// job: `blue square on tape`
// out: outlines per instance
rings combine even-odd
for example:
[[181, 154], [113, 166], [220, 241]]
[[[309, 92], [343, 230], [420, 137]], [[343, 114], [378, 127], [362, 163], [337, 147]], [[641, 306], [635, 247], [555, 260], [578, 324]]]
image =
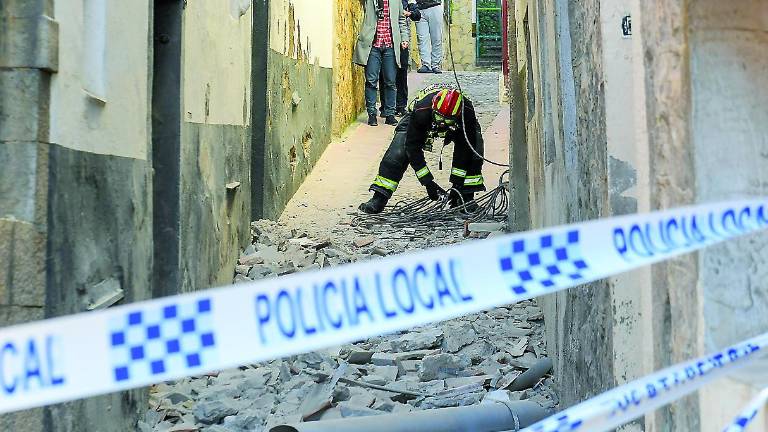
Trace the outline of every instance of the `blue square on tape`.
[[499, 248], [499, 268], [508, 282], [512, 292], [519, 295], [543, 294], [559, 287], [571, 286], [576, 282], [586, 280], [590, 275], [590, 267], [581, 250], [581, 235], [578, 229], [529, 236], [509, 242]]
[[513, 264], [511, 258], [506, 257], [501, 259], [501, 267], [503, 271], [507, 271], [512, 270], [513, 266]]
[[111, 345], [114, 346], [119, 346], [125, 343], [125, 334], [122, 331], [118, 332], [112, 333], [111, 338]]
[[204, 299], [199, 301], [198, 302], [198, 312], [202, 313], [205, 312], [209, 312], [211, 308], [211, 304], [210, 299]]
[[175, 305], [171, 305], [163, 308], [163, 317], [166, 319], [175, 318], [177, 315], [177, 308]]
[[179, 340], [175, 339], [166, 342], [166, 345], [167, 353], [170, 354], [178, 353], [180, 350], [180, 345]]
[[142, 319], [142, 315], [141, 311], [137, 311], [137, 312], [130, 313], [128, 316], [128, 324], [131, 325], [137, 325], [141, 324]]
[[195, 372], [213, 362], [218, 356], [217, 338], [213, 326], [212, 314], [215, 306], [210, 297], [197, 300], [169, 302], [161, 306], [153, 305], [113, 316], [110, 320], [107, 337], [110, 343], [110, 358], [115, 382], [127, 382], [132, 381], [147, 382], [171, 373], [182, 373]]

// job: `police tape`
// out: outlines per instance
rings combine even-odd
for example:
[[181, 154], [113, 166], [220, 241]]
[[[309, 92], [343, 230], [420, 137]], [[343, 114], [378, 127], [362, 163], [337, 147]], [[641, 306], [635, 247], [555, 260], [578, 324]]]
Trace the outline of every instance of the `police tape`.
[[141, 302], [99, 311], [68, 316], [0, 329], [0, 413], [103, 394], [329, 347], [410, 328], [544, 295], [659, 261], [750, 232], [768, 228], [768, 199], [763, 198], [689, 207], [667, 211], [605, 219], [516, 234], [315, 271], [289, 275], [278, 278]]
[[724, 432], [741, 432], [745, 431], [747, 427], [757, 416], [759, 410], [765, 406], [768, 401], [768, 387], [759, 393], [730, 425], [724, 429]]
[[609, 391], [532, 425], [520, 432], [549, 432], [582, 431], [599, 432], [612, 430], [641, 416], [693, 392], [709, 382], [732, 373], [735, 369], [746, 365], [763, 356], [768, 345], [768, 332], [710, 355], [675, 365], [646, 377], [631, 382]]

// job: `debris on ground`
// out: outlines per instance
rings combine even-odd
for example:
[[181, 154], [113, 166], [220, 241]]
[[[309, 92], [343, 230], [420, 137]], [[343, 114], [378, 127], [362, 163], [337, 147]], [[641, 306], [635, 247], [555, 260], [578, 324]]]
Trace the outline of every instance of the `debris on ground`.
[[[323, 350], [153, 386], [151, 390], [150, 408], [137, 428], [142, 431], [170, 432], [175, 431], [223, 432], [266, 431], [280, 424], [471, 405], [478, 404], [489, 391], [506, 390], [512, 400], [529, 399], [552, 411], [558, 403], [549, 372], [552, 363], [546, 357], [542, 311], [533, 300], [447, 321]], [[454, 243], [464, 240], [461, 230], [436, 230], [429, 235], [414, 236], [404, 229], [400, 236], [377, 237], [373, 232], [362, 237], [358, 234], [318, 239], [271, 221], [257, 221], [252, 224], [252, 244], [241, 254], [234, 279], [238, 283], [378, 258], [384, 255]]]

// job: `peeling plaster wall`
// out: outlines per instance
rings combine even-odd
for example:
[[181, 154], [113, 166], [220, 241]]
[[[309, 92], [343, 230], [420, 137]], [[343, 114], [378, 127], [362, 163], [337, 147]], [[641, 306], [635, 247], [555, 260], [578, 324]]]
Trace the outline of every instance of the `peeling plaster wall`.
[[[278, 217], [285, 205], [301, 184], [331, 140], [333, 83], [333, 70], [311, 65], [301, 60], [294, 60], [272, 51], [269, 56], [268, 108], [269, 112], [265, 171], [265, 216], [271, 218]], [[294, 94], [302, 99], [294, 106]]]
[[251, 183], [250, 172], [251, 155], [250, 124], [251, 90], [251, 46], [252, 16], [250, 3], [199, 2], [188, 2], [183, 15], [182, 102], [184, 121], [181, 128], [180, 196], [180, 289], [185, 292], [230, 283], [238, 252], [249, 240]]
[[318, 2], [311, 0], [277, 0], [270, 3], [270, 48], [268, 53], [267, 112], [264, 184], [264, 217], [277, 218], [286, 204], [301, 184], [331, 140], [333, 125], [334, 99], [334, 15], [334, 2]]
[[334, 44], [333, 73], [334, 80], [333, 95], [333, 123], [332, 132], [334, 136], [339, 136], [350, 123], [354, 121], [365, 108], [364, 92], [365, 84], [364, 68], [352, 63], [354, 48], [363, 19], [363, 9], [359, 0], [335, 0], [334, 27]]

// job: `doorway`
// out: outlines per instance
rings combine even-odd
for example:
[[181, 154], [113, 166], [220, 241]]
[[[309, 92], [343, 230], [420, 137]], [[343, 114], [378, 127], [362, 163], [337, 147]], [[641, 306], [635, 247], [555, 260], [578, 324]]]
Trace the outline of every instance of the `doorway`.
[[179, 289], [180, 162], [181, 118], [181, 78], [182, 18], [184, 0], [154, 0], [153, 44], [154, 52], [152, 93], [152, 162], [154, 170], [153, 185], [153, 200], [154, 212], [153, 223], [154, 245], [154, 260], [152, 298], [176, 294]]

